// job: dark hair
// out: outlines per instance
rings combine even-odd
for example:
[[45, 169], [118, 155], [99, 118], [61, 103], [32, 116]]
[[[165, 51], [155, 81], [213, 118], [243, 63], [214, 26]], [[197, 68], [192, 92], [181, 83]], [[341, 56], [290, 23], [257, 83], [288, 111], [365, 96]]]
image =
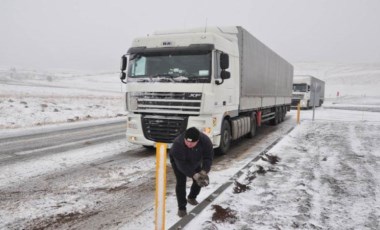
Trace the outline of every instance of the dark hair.
[[194, 127], [190, 127], [192, 128], [187, 129], [184, 136], [185, 140], [191, 142], [195, 142], [199, 140], [200, 133], [198, 129]]

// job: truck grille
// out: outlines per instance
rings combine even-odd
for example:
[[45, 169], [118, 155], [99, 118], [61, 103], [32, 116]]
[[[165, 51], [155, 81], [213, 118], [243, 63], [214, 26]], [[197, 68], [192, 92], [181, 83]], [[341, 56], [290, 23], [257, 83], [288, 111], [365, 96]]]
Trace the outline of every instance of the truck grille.
[[300, 104], [300, 99], [292, 99], [291, 102], [291, 106], [298, 106], [299, 102]]
[[292, 99], [303, 99], [304, 98], [304, 94], [292, 94]]
[[136, 92], [134, 93], [130, 93], [130, 95], [133, 106], [131, 109], [134, 112], [146, 113], [155, 114], [180, 114], [195, 115], [199, 115], [201, 106], [202, 93], [188, 93], [166, 92]]
[[183, 132], [184, 132], [187, 126], [187, 121], [188, 121], [187, 117], [175, 117], [153, 116], [148, 115], [146, 116], [142, 116], [142, 123], [144, 135], [146, 139], [158, 142], [168, 143], [172, 143], [177, 136]]

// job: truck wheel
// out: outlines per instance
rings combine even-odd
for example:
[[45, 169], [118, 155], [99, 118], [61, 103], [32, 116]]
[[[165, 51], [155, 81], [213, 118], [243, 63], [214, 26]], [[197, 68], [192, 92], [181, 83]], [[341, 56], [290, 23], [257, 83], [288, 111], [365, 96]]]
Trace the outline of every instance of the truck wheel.
[[231, 140], [231, 128], [229, 122], [226, 120], [224, 120], [222, 126], [221, 136], [220, 143], [219, 147], [216, 149], [216, 153], [219, 155], [223, 155], [227, 153], [228, 149], [230, 148]]
[[251, 138], [255, 136], [256, 134], [257, 123], [256, 122], [256, 117], [254, 113], [252, 113], [251, 116], [250, 123], [251, 121], [251, 126], [250, 131], [247, 135], [248, 138]]
[[278, 119], [278, 123], [281, 123], [283, 120], [283, 108], [281, 107], [279, 107], [279, 111], [278, 115], [279, 115]]
[[275, 108], [275, 116], [271, 121], [270, 119], [270, 124], [273, 125], [277, 125], [279, 122], [279, 109], [277, 108]]

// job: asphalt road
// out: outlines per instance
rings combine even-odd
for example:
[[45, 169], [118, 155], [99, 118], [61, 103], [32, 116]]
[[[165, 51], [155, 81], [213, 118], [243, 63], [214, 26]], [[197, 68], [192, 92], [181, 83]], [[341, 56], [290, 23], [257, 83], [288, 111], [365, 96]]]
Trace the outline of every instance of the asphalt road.
[[47, 154], [53, 154], [80, 148], [94, 143], [99, 144], [106, 142], [113, 141], [118, 139], [125, 138], [125, 122], [121, 121], [116, 122], [107, 123], [75, 128], [50, 131], [41, 131], [37, 133], [27, 135], [8, 137], [0, 139], [0, 165], [5, 164], [11, 161], [28, 159], [46, 155]]

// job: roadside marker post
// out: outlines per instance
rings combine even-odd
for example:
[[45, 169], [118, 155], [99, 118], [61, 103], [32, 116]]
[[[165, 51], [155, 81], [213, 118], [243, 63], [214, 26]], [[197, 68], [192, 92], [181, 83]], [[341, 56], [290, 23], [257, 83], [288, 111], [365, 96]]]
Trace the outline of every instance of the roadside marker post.
[[297, 106], [297, 124], [300, 124], [300, 102]]
[[155, 230], [164, 230], [165, 228], [165, 217], [166, 209], [165, 211], [166, 197], [166, 172], [167, 150], [167, 144], [163, 143], [157, 143], [156, 148], [156, 180], [155, 203]]

